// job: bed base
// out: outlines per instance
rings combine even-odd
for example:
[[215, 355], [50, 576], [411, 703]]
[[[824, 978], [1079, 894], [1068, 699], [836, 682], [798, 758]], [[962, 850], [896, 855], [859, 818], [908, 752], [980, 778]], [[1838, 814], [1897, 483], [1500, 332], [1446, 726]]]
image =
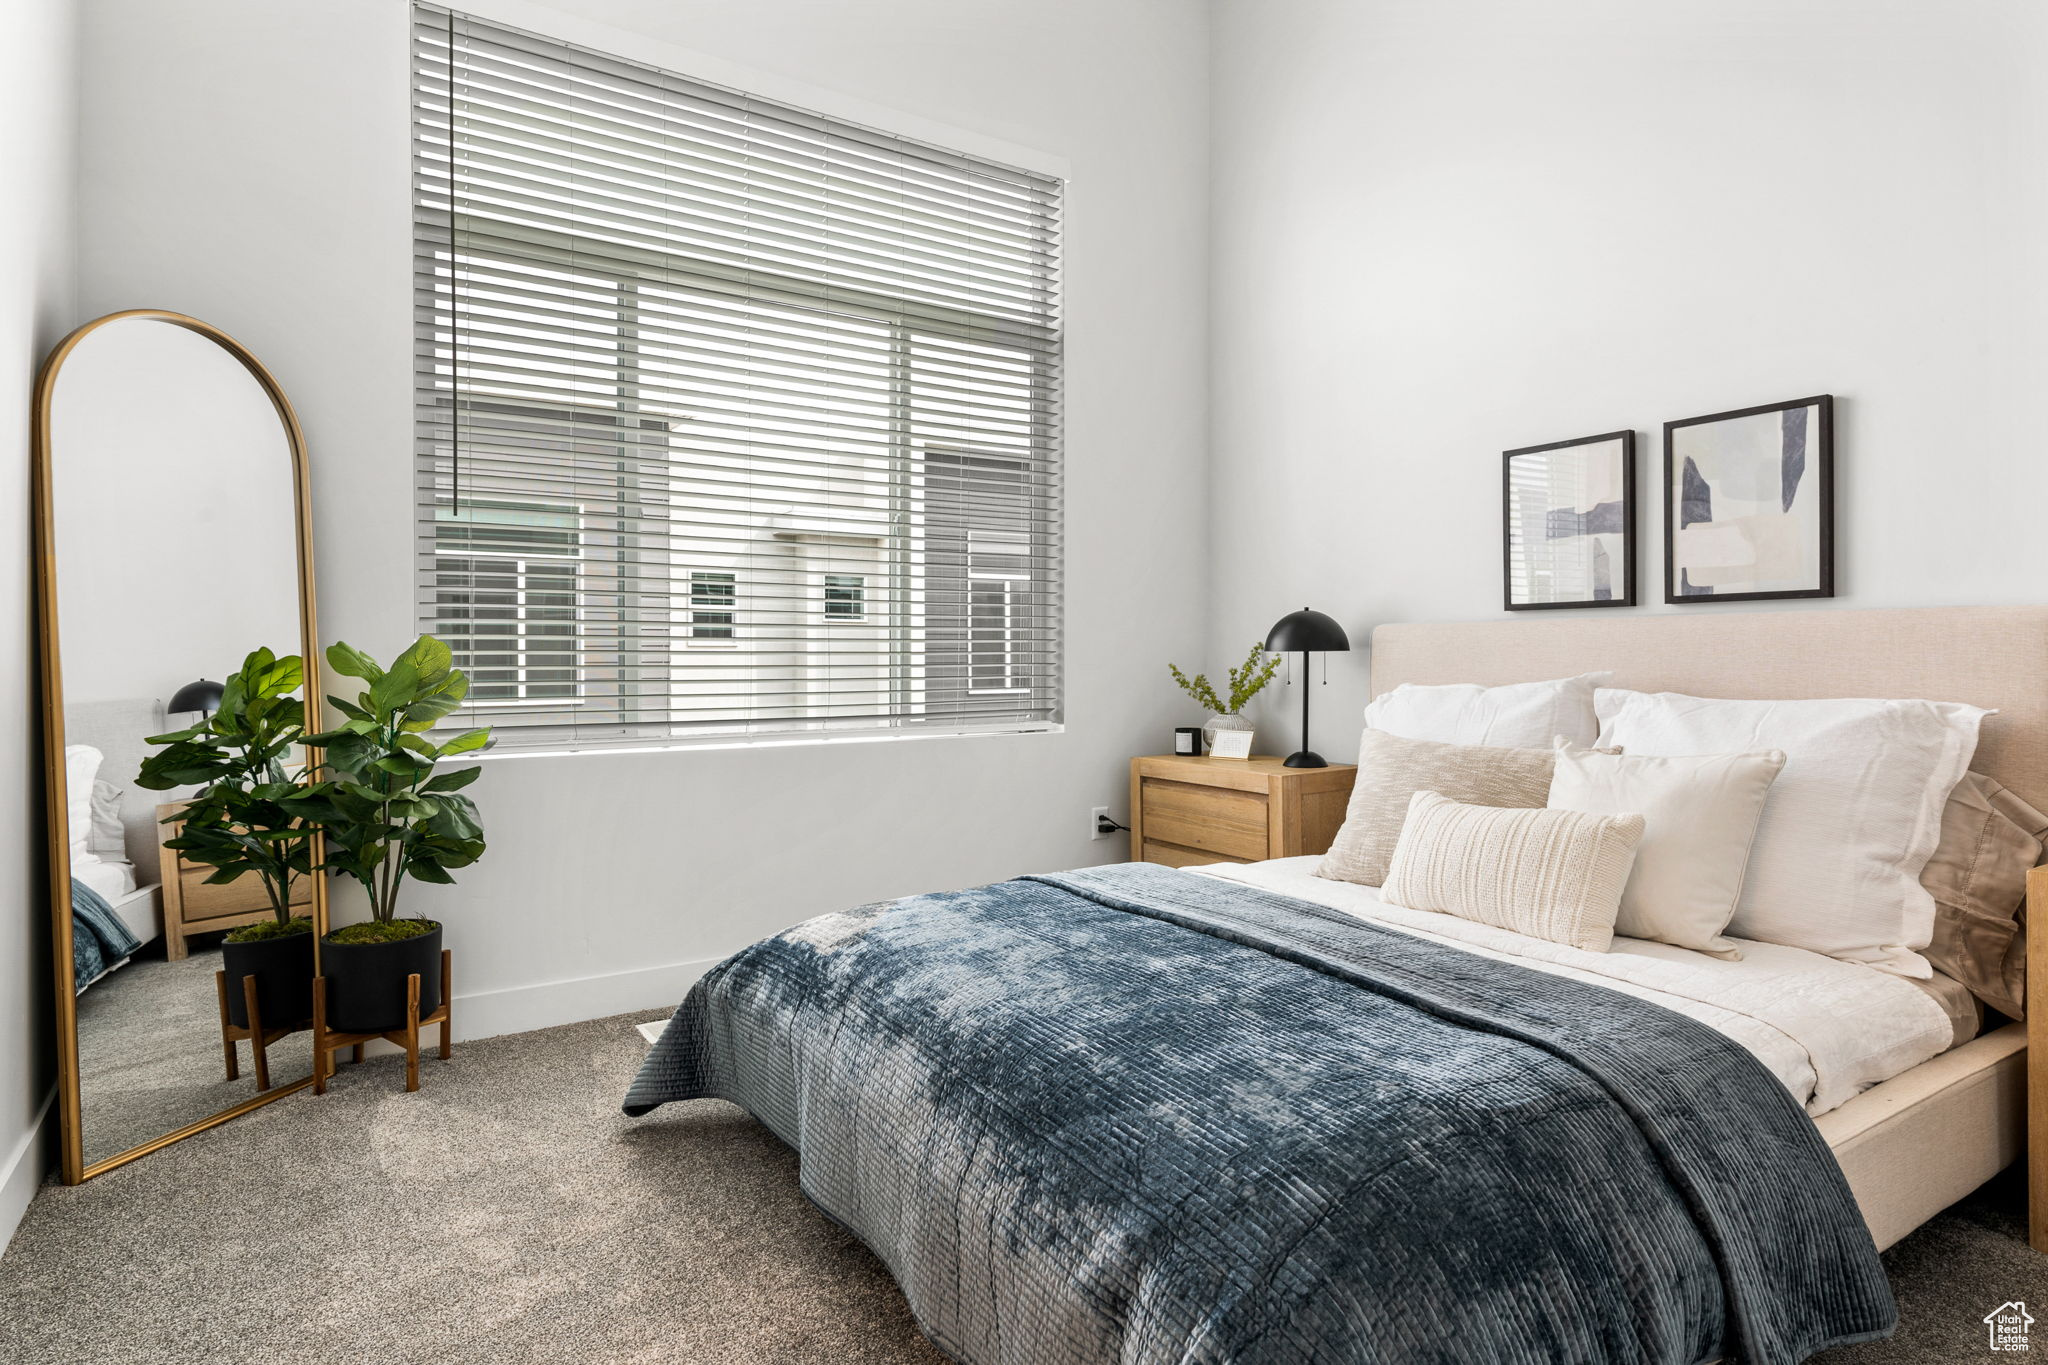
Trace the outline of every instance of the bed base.
[[1834, 1151], [1879, 1249], [1886, 1249], [2020, 1158], [2025, 1130], [2026, 1064], [2029, 1053], [2025, 1025], [2009, 1024], [1872, 1087], [1814, 1121]]

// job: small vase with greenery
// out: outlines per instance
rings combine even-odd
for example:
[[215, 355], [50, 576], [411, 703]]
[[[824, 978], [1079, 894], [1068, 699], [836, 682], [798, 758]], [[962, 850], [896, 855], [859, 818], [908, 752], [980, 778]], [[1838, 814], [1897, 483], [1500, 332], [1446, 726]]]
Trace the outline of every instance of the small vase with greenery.
[[162, 749], [143, 760], [135, 785], [160, 792], [195, 785], [200, 789], [167, 822], [182, 825], [175, 837], [163, 841], [186, 861], [215, 869], [205, 883], [222, 886], [253, 874], [263, 886], [271, 916], [229, 931], [222, 948], [229, 1021], [250, 1028], [246, 979], [251, 979], [265, 1029], [300, 1024], [310, 1016], [314, 958], [311, 919], [293, 913], [295, 879], [311, 874], [310, 833], [291, 806], [305, 775], [296, 751], [305, 743], [303, 702], [294, 694], [304, 682], [300, 656], [277, 657], [268, 648], [255, 650], [226, 681], [216, 710], [196, 726], [147, 739]]
[[307, 831], [285, 803], [300, 790], [301, 765], [294, 771], [294, 750], [305, 742], [302, 701], [293, 695], [303, 682], [302, 660], [297, 654], [278, 658], [269, 649], [257, 649], [225, 683], [219, 705], [210, 717], [183, 731], [149, 737], [146, 742], [163, 748], [143, 761], [135, 785], [159, 792], [196, 784], [201, 790], [166, 823], [182, 823], [178, 836], [163, 842], [187, 861], [215, 868], [208, 885], [227, 884], [254, 873], [263, 885], [274, 918], [233, 931], [229, 938], [239, 942], [311, 932], [311, 920], [292, 915], [293, 879], [311, 872]]
[[440, 923], [421, 917], [399, 918], [399, 905], [408, 880], [449, 885], [452, 869], [470, 866], [486, 849], [475, 805], [461, 790], [480, 776], [478, 766], [437, 772], [442, 759], [482, 749], [491, 742], [488, 728], [471, 729], [436, 745], [425, 733], [458, 708], [470, 686], [446, 644], [422, 635], [386, 668], [344, 642], [331, 646], [325, 656], [332, 673], [366, 682], [354, 698], [328, 697], [345, 722], [336, 729], [308, 737], [321, 751], [318, 779], [288, 801], [290, 809], [321, 830], [325, 847], [319, 867], [357, 880], [368, 895], [372, 918], [326, 935], [322, 971], [328, 980], [330, 1021], [338, 1030], [380, 1031], [403, 1022], [406, 974], [422, 975], [421, 1016], [438, 1007]]
[[1243, 664], [1229, 670], [1226, 676], [1229, 685], [1227, 699], [1212, 685], [1206, 674], [1197, 674], [1191, 680], [1176, 664], [1168, 664], [1173, 680], [1196, 702], [1214, 714], [1203, 728], [1205, 748], [1213, 747], [1215, 733], [1221, 729], [1247, 730], [1253, 727], [1240, 716], [1241, 711], [1274, 677], [1280, 666], [1280, 656], [1266, 656], [1261, 645], [1253, 644]]

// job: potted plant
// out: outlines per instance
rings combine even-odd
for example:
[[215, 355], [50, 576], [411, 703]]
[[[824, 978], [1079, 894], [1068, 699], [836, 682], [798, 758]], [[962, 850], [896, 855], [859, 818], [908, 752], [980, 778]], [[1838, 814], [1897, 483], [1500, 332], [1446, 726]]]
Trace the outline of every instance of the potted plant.
[[1204, 673], [1190, 679], [1175, 665], [1169, 664], [1170, 671], [1177, 684], [1197, 703], [1212, 713], [1203, 730], [1205, 751], [1213, 746], [1216, 732], [1223, 729], [1248, 730], [1254, 727], [1239, 713], [1272, 680], [1280, 665], [1280, 656], [1265, 656], [1261, 645], [1254, 643], [1244, 663], [1226, 674], [1229, 684], [1228, 701], [1218, 694]]
[[408, 975], [421, 978], [420, 1012], [423, 1017], [439, 1007], [442, 925], [424, 917], [399, 918], [398, 910], [406, 881], [452, 884], [450, 869], [471, 865], [486, 849], [474, 804], [459, 792], [481, 773], [477, 766], [436, 773], [440, 759], [484, 748], [490, 741], [489, 729], [474, 729], [436, 745], [425, 733], [459, 706], [469, 687], [467, 675], [454, 668], [448, 645], [422, 635], [386, 669], [345, 643], [331, 645], [325, 656], [333, 673], [367, 682], [354, 699], [327, 698], [346, 719], [338, 729], [308, 737], [322, 751], [317, 779], [288, 800], [289, 808], [323, 833], [324, 853], [318, 869], [338, 871], [358, 881], [369, 895], [372, 919], [333, 930], [321, 940], [329, 1026], [339, 1032], [386, 1032], [405, 1023]]
[[311, 920], [292, 914], [294, 878], [311, 873], [308, 832], [284, 803], [300, 790], [300, 776], [290, 768], [293, 749], [305, 742], [302, 701], [295, 694], [303, 682], [302, 658], [259, 648], [227, 679], [217, 709], [198, 724], [182, 731], [151, 737], [145, 742], [165, 748], [143, 760], [136, 785], [156, 792], [197, 784], [200, 791], [167, 823], [181, 822], [182, 829], [164, 844], [189, 861], [215, 868], [206, 884], [227, 884], [252, 873], [262, 881], [274, 917], [232, 930], [222, 943], [230, 1022], [248, 1028], [243, 978], [256, 977], [259, 1006], [267, 1027], [299, 1024], [310, 1017], [314, 956]]

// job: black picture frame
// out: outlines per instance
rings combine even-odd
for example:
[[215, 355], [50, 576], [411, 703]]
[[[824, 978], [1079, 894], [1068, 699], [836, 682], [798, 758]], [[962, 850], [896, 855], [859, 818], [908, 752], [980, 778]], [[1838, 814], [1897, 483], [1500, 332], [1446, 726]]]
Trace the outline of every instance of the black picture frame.
[[[1637, 605], [1637, 560], [1636, 431], [1628, 429], [1503, 451], [1502, 493], [1503, 609], [1509, 611], [1627, 607]], [[1622, 444], [1621, 550], [1622, 592], [1611, 597], [1566, 601], [1515, 601], [1515, 532], [1514, 462], [1519, 458], [1582, 447], [1603, 446], [1618, 441]]]
[[[1821, 394], [1777, 403], [1764, 404], [1664, 423], [1662, 463], [1664, 602], [1673, 605], [1835, 597], [1835, 483], [1833, 395]], [[1685, 428], [1802, 409], [1818, 409], [1808, 449], [1813, 456], [1817, 510], [1815, 588], [1727, 593], [1681, 592], [1675, 552], [1683, 487], [1675, 453], [1675, 433]]]

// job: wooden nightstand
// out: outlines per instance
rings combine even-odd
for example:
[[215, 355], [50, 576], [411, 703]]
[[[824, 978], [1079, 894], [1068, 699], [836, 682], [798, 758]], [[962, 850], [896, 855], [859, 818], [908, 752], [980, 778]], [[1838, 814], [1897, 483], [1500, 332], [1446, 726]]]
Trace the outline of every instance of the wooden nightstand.
[[1354, 765], [1334, 765], [1319, 769], [1287, 769], [1279, 757], [1261, 756], [1245, 760], [1174, 756], [1135, 757], [1131, 763], [1131, 846], [1133, 858], [1173, 866], [1218, 862], [1244, 862], [1326, 852], [1342, 823], [1357, 770]]
[[[175, 962], [188, 956], [187, 940], [190, 935], [232, 929], [270, 918], [274, 913], [261, 879], [252, 873], [224, 885], [205, 885], [215, 868], [185, 861], [179, 851], [159, 846], [163, 924], [167, 958]], [[294, 878], [291, 909], [294, 914], [311, 915], [310, 877]], [[184, 803], [169, 803], [156, 807], [163, 839], [176, 838], [182, 824], [161, 823], [181, 810]]]

